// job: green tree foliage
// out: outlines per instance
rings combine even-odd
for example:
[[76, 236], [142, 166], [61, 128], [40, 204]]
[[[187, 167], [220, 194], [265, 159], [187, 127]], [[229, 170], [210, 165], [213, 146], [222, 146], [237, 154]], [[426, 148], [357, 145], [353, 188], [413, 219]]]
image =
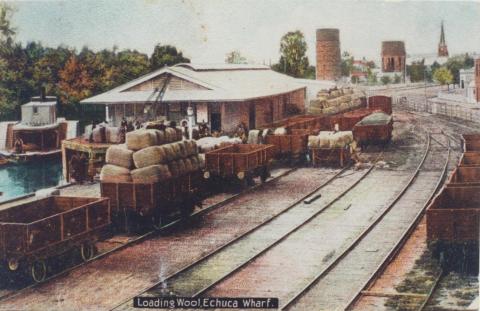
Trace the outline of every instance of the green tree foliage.
[[377, 84], [378, 81], [376, 73], [373, 72], [370, 67], [367, 70], [367, 80], [368, 84]]
[[309, 64], [308, 57], [306, 56], [307, 46], [304, 36], [302, 32], [298, 30], [294, 32], [289, 32], [282, 37], [280, 43], [280, 52], [281, 56], [278, 65], [274, 66], [274, 70], [282, 72], [294, 77], [301, 78], [305, 77], [308, 70]]
[[352, 71], [354, 66], [353, 65], [354, 57], [349, 54], [351, 53], [347, 52], [345, 52], [342, 54], [341, 65], [341, 72], [342, 76], [349, 77]]
[[407, 65], [407, 74], [410, 78], [411, 83], [422, 81], [424, 81], [426, 77], [426, 67], [424, 64], [424, 59], [421, 60], [423, 61], [412, 62], [412, 64], [411, 65]]
[[157, 44], [155, 47], [150, 59], [150, 64], [151, 70], [155, 70], [161, 68], [165, 66], [171, 66], [180, 63], [188, 63], [191, 61], [183, 56], [182, 52], [178, 51], [176, 47], [169, 45], [163, 45]]
[[390, 83], [391, 83], [391, 78], [388, 76], [382, 76], [381, 79], [380, 78], [382, 84], [386, 85]]
[[436, 70], [433, 74], [433, 79], [442, 85], [449, 84], [453, 82], [454, 80], [453, 74], [451, 72], [447, 67], [440, 67], [440, 68]]
[[473, 67], [473, 59], [467, 54], [463, 55], [460, 55], [452, 57], [449, 58], [445, 64], [446, 68], [450, 70], [450, 71], [453, 76], [453, 80], [452, 82], [457, 84], [460, 82], [459, 71], [461, 69], [465, 69]]
[[247, 64], [247, 59], [241, 55], [241, 54], [237, 49], [226, 54], [225, 61], [225, 63], [230, 64]]
[[58, 96], [60, 103], [60, 113], [65, 113], [68, 117], [82, 120], [88, 107], [80, 107], [79, 101], [89, 96], [105, 91], [143, 75], [156, 68], [181, 62], [189, 62], [175, 47], [157, 45], [151, 57], [135, 50], [126, 50], [118, 51], [117, 47], [96, 52], [85, 47], [79, 51], [63, 46], [53, 47], [44, 47], [40, 42], [30, 42], [25, 45], [14, 41], [15, 31], [11, 24], [12, 9], [6, 5], [0, 2], [0, 120], [12, 120], [20, 118], [20, 105], [29, 101], [32, 96], [38, 95], [41, 87], [45, 87], [48, 95]]

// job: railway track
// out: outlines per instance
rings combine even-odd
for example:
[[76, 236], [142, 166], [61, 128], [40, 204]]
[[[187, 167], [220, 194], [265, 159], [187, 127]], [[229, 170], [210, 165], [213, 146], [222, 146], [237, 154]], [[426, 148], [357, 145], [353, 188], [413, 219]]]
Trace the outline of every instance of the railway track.
[[[156, 229], [155, 229], [131, 239], [126, 242], [99, 254], [89, 260], [70, 267], [47, 277], [42, 283], [33, 283], [19, 289], [12, 290], [0, 295], [0, 302], [8, 298], [12, 298], [20, 294], [25, 291], [33, 288], [40, 284], [47, 282], [66, 274], [78, 268], [108, 256], [118, 251], [141, 242], [156, 235], [161, 234], [182, 224], [182, 219], [176, 219]], [[207, 213], [227, 204], [237, 198], [265, 186], [267, 184], [272, 183], [289, 174], [297, 170], [299, 167], [293, 167], [268, 180], [263, 183], [257, 184], [231, 196], [219, 202], [213, 204], [195, 212], [190, 215], [191, 220], [192, 219], [198, 218]], [[25, 197], [20, 197], [15, 200], [23, 199]], [[11, 202], [16, 199], [13, 199], [7, 202]]]
[[[347, 178], [352, 174], [345, 174], [346, 168], [339, 171], [323, 184], [292, 204], [280, 213], [226, 244], [180, 270], [168, 276], [159, 282], [139, 292], [134, 296], [146, 296], [150, 295], [165, 296], [178, 295], [192, 297], [198, 297], [252, 261], [283, 241], [289, 236], [310, 222], [331, 206], [359, 183], [375, 168], [374, 164], [358, 177], [344, 190], [338, 195], [336, 194], [328, 203], [310, 215], [301, 209], [318, 195], [318, 190], [324, 189], [326, 195], [328, 186], [335, 187], [334, 183], [342, 177]], [[291, 228], [286, 227], [288, 231], [276, 237], [271, 237], [270, 227], [281, 227], [282, 219], [292, 219], [292, 214], [299, 218], [298, 214], [306, 218]], [[214, 276], [210, 274], [213, 268], [217, 267], [216, 263], [224, 261], [228, 257], [233, 264]], [[133, 300], [133, 295], [110, 310], [130, 309]], [[232, 256], [232, 253], [241, 254], [245, 253], [237, 250], [253, 250], [243, 256]], [[269, 236], [258, 244], [258, 237]], [[243, 257], [233, 259], [233, 257]]]
[[[356, 303], [363, 297], [363, 293], [369, 290], [380, 276], [381, 276], [389, 264], [395, 259], [419, 223], [423, 215], [428, 204], [441, 187], [447, 172], [450, 156], [450, 137], [449, 137], [447, 149], [448, 149], [448, 154], [442, 172], [441, 176], [438, 180], [434, 189], [431, 193], [428, 200], [423, 207], [418, 213], [402, 235], [401, 238], [387, 254], [380, 264], [370, 276], [362, 287], [346, 305], [345, 309], [349, 310], [353, 308]], [[426, 304], [436, 285], [435, 284], [425, 301], [424, 304]], [[439, 279], [437, 278], [437, 283]], [[422, 306], [420, 310], [422, 310]]]
[[[393, 255], [400, 249], [409, 233], [416, 225], [426, 207], [428, 202], [437, 191], [444, 178], [450, 154], [450, 147], [445, 162], [439, 176], [434, 176], [437, 181], [434, 188], [425, 199], [423, 207], [415, 213], [406, 212], [409, 205], [409, 200], [415, 197], [415, 191], [412, 185], [417, 184], [423, 187], [416, 190], [424, 192], [425, 188], [432, 177], [421, 173], [428, 155], [432, 155], [430, 134], [427, 135], [427, 146], [421, 161], [415, 170], [410, 179], [403, 189], [395, 198], [367, 228], [325, 268], [281, 307], [282, 310], [298, 309], [302, 311], [306, 307], [317, 309], [348, 309], [358, 298], [369, 282], [361, 286], [352, 279], [351, 274], [356, 272], [358, 279], [362, 280], [362, 276], [371, 268], [375, 267], [376, 262], [373, 258], [378, 260], [378, 256], [365, 255], [371, 247], [379, 247], [376, 252], [382, 254], [386, 249], [387, 253], [382, 259], [379, 266], [373, 269], [374, 273], [368, 277], [369, 281], [374, 280], [379, 271], [385, 268]], [[397, 240], [390, 237], [385, 240], [386, 232], [390, 234], [401, 231], [400, 240], [391, 248], [387, 240]], [[404, 230], [403, 226], [394, 227], [395, 222], [403, 222], [406, 217], [413, 217]], [[347, 301], [351, 296], [355, 297], [346, 305], [340, 305], [340, 301]], [[358, 267], [352, 272], [352, 267]], [[360, 286], [361, 290], [357, 291]]]

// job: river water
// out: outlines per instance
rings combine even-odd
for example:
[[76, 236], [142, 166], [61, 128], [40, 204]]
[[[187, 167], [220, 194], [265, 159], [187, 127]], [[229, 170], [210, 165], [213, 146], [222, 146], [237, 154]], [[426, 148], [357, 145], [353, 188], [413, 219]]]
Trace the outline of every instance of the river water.
[[62, 166], [60, 159], [51, 159], [47, 160], [36, 160], [29, 163], [25, 163], [5, 166], [0, 168], [0, 192], [4, 192], [0, 197], [0, 202], [9, 199], [34, 192], [40, 189], [56, 186], [63, 183]]

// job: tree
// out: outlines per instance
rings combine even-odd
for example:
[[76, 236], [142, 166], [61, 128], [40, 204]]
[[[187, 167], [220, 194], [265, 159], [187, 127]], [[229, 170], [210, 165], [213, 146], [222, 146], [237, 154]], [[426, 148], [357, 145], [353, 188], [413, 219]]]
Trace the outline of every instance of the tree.
[[454, 78], [451, 72], [448, 68], [444, 67], [441, 67], [435, 71], [433, 75], [433, 79], [439, 83], [443, 86], [443, 85], [447, 84], [447, 86], [454, 81]]
[[347, 77], [349, 77], [350, 76], [353, 69], [353, 63], [354, 59], [353, 56], [350, 55], [350, 53], [345, 51], [342, 55], [341, 64], [341, 75]]
[[397, 84], [401, 82], [401, 76], [400, 76], [396, 74], [395, 73], [393, 83]]
[[169, 45], [163, 45], [157, 44], [155, 47], [150, 59], [150, 69], [155, 70], [161, 68], [165, 66], [172, 66], [179, 63], [189, 63], [190, 59], [184, 57], [181, 51], [178, 51], [176, 47]]
[[11, 7], [6, 4], [2, 2], [0, 2], [0, 44], [2, 48], [6, 48], [12, 45], [13, 41], [13, 36], [14, 36], [16, 32], [14, 28], [12, 27], [10, 23], [11, 15], [13, 11]]
[[241, 55], [241, 54], [237, 49], [226, 54], [225, 63], [230, 64], [247, 64], [247, 59]]
[[88, 71], [86, 66], [80, 62], [76, 55], [71, 55], [64, 67], [59, 73], [60, 80], [58, 84], [59, 93], [61, 102], [65, 104], [70, 103], [76, 103], [85, 98], [92, 95], [92, 90], [95, 84]]
[[282, 37], [280, 43], [280, 50], [281, 56], [278, 64], [275, 68], [279, 71], [286, 73], [288, 75], [299, 78], [304, 77], [308, 69], [309, 65], [308, 57], [306, 56], [307, 46], [304, 36], [302, 32], [298, 30], [294, 32], [289, 32]]
[[453, 82], [457, 84], [461, 81], [460, 80], [459, 73], [460, 69], [467, 69], [473, 67], [473, 59], [467, 54], [463, 55], [460, 55], [452, 57], [449, 58], [445, 64], [446, 68], [448, 68], [450, 71], [453, 77]]
[[381, 80], [382, 84], [386, 85], [390, 83], [391, 83], [391, 78], [388, 76], [382, 76], [380, 80]]
[[426, 76], [426, 67], [424, 64], [425, 59], [421, 59], [423, 60], [421, 61], [412, 62], [412, 64], [407, 66], [407, 75], [409, 75], [411, 83], [425, 80]]
[[370, 69], [372, 68], [367, 68], [367, 82], [370, 84], [376, 84], [378, 81], [376, 73], [375, 73]]

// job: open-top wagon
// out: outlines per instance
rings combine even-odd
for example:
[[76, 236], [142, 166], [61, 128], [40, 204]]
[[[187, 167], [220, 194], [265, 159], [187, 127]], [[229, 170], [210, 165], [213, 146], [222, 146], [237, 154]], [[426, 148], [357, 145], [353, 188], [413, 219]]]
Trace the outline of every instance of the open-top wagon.
[[480, 134], [463, 134], [462, 137], [463, 137], [464, 145], [464, 152], [480, 152]]
[[112, 216], [116, 229], [128, 232], [138, 226], [159, 226], [163, 224], [165, 217], [173, 214], [179, 212], [184, 216], [189, 215], [199, 201], [198, 196], [198, 191], [203, 183], [203, 178], [200, 171], [175, 177], [159, 182], [129, 182], [101, 181], [101, 192], [102, 196], [110, 198], [112, 210]]
[[108, 198], [98, 198], [51, 196], [15, 206], [0, 211], [0, 258], [9, 272], [18, 272], [27, 268], [33, 280], [37, 282], [43, 281], [47, 275], [47, 269], [46, 260], [78, 247], [82, 259], [86, 261], [92, 258], [95, 252], [94, 243], [111, 222], [110, 206]]
[[459, 166], [463, 167], [480, 166], [480, 152], [464, 152], [461, 157], [459, 161]]
[[448, 186], [480, 186], [480, 166], [468, 167], [464, 167], [460, 166], [455, 169], [450, 176], [448, 182]]
[[240, 180], [244, 186], [256, 176], [260, 176], [262, 182], [268, 178], [269, 174], [269, 168], [274, 152], [274, 145], [252, 144], [237, 144], [214, 150], [205, 154], [205, 177], [216, 176], [226, 180], [231, 178]]

